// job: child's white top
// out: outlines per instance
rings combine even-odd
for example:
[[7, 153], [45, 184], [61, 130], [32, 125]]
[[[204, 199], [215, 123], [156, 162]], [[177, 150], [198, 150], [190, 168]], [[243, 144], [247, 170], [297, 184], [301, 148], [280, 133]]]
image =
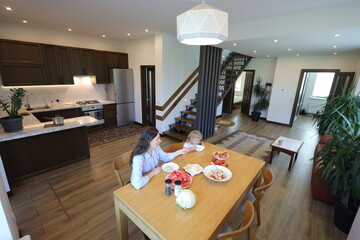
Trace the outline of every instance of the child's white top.
[[188, 149], [192, 147], [195, 147], [199, 144], [192, 144], [188, 142], [185, 142], [183, 146], [183, 148], [184, 148]]

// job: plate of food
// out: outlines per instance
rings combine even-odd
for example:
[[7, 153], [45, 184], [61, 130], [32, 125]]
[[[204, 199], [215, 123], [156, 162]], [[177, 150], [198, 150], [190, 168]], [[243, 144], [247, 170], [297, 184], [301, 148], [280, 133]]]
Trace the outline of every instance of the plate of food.
[[192, 176], [196, 175], [202, 172], [203, 171], [203, 167], [202, 167], [198, 164], [187, 164], [187, 165], [183, 167], [185, 171], [191, 175]]
[[223, 182], [228, 181], [232, 176], [232, 172], [227, 168], [222, 166], [218, 166], [210, 165], [206, 167], [205, 167], [203, 171], [205, 176], [211, 180], [216, 181]]
[[171, 173], [166, 176], [166, 179], [171, 179], [172, 181], [171, 187], [174, 188], [174, 184], [176, 180], [178, 180], [182, 181], [182, 188], [186, 188], [190, 186], [192, 182], [192, 177], [188, 174], [184, 172], [176, 170], [175, 170], [171, 172]]
[[175, 170], [178, 170], [179, 169], [179, 165], [175, 163], [171, 162], [170, 163], [166, 163], [161, 166], [163, 167], [161, 167], [164, 172], [170, 173]]
[[228, 159], [229, 157], [229, 155], [227, 151], [217, 151], [213, 153], [213, 156], [219, 160], [223, 161], [224, 160]]

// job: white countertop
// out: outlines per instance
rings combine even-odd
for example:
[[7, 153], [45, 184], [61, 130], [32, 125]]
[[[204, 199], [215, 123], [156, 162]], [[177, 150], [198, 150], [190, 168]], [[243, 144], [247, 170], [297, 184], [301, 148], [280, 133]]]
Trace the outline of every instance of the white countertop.
[[[99, 103], [82, 105], [79, 105], [75, 103], [54, 103], [51, 107], [47, 108], [42, 108], [45, 106], [30, 106], [34, 109], [26, 112], [29, 112], [31, 113], [36, 112], [43, 112], [55, 110], [65, 109], [80, 108], [83, 106], [105, 105], [110, 104], [114, 104], [115, 102], [116, 101], [106, 100], [99, 100]], [[19, 111], [22, 112], [26, 111], [26, 108], [23, 108]]]

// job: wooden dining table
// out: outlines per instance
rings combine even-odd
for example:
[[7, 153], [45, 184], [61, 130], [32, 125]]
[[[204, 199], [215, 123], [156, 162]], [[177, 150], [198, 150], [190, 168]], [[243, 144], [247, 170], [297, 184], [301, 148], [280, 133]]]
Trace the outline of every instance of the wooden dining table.
[[228, 168], [232, 173], [232, 178], [224, 182], [219, 182], [208, 179], [203, 173], [192, 177], [192, 184], [187, 188], [194, 192], [197, 198], [195, 206], [189, 209], [184, 209], [177, 205], [175, 195], [165, 196], [165, 185], [164, 181], [168, 173], [162, 172], [151, 179], [148, 184], [139, 190], [137, 190], [130, 184], [124, 186], [116, 190], [113, 194], [114, 198], [118, 239], [124, 240], [128, 238], [128, 225], [127, 218], [131, 219], [149, 238], [154, 239], [188, 240], [215, 239], [217, 235], [221, 232], [227, 221], [237, 208], [251, 188], [258, 185], [261, 179], [262, 172], [265, 162], [206, 142], [205, 150], [198, 152], [194, 151], [187, 154], [184, 157], [180, 156], [171, 161], [178, 164], [182, 172], [185, 164], [198, 164], [203, 167], [211, 165], [211, 160], [215, 151], [228, 151], [229, 157], [226, 161]]

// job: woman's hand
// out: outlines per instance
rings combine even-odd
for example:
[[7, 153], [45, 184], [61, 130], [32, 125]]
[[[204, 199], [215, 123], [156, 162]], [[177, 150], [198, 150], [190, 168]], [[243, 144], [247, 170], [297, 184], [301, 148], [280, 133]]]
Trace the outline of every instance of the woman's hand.
[[155, 176], [161, 172], [161, 167], [157, 167], [152, 170], [152, 171], [145, 175], [146, 176], [150, 177], [148, 178], [150, 179]]

